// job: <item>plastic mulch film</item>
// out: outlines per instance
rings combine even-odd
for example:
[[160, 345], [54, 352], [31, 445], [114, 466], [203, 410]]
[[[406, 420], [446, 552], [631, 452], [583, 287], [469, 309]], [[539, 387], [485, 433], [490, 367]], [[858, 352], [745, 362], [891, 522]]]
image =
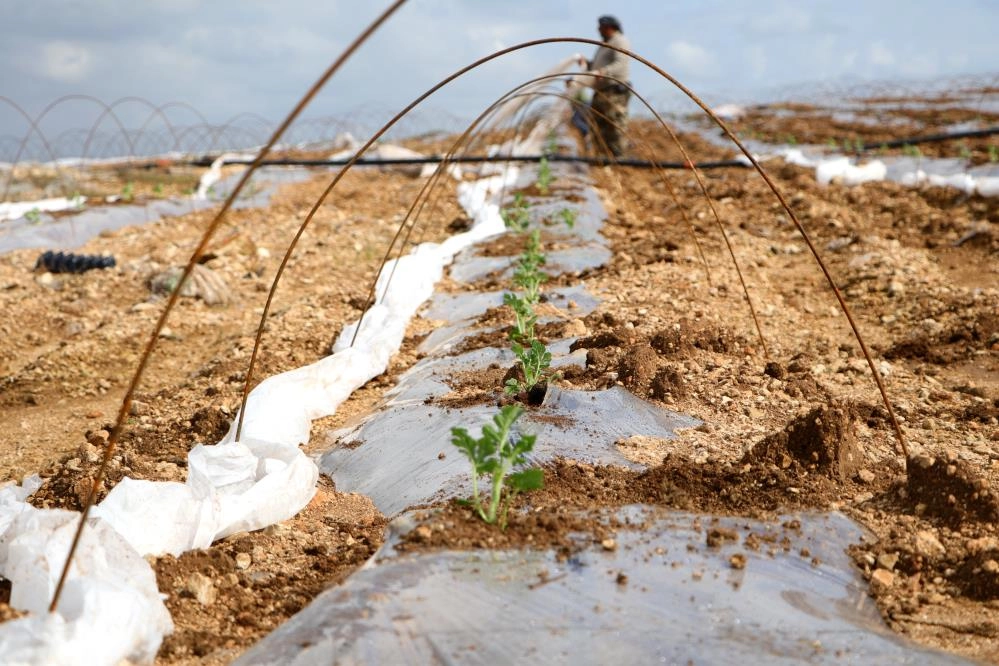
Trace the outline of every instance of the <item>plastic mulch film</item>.
[[[919, 648], [890, 633], [885, 627], [844, 549], [860, 537], [860, 528], [840, 514], [783, 516], [774, 522], [660, 511], [635, 505], [621, 510], [613, 517], [631, 525], [616, 532], [613, 545], [581, 543], [581, 550], [563, 561], [554, 551], [451, 551], [397, 554], [393, 545], [413, 524], [408, 514], [394, 522], [394, 535], [368, 566], [326, 593], [235, 662], [242, 665], [397, 664], [629, 663], [702, 664], [954, 664], [969, 663], [957, 657]], [[711, 529], [730, 536], [719, 546], [708, 546]]]

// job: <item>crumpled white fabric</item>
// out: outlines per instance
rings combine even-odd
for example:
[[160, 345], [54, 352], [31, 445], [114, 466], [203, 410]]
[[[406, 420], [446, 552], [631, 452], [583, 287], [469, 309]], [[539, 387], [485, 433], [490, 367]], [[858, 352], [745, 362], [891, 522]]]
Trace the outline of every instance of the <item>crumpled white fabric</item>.
[[110, 664], [151, 661], [173, 624], [158, 592], [154, 574], [142, 555], [175, 554], [209, 546], [214, 540], [239, 531], [255, 530], [292, 517], [308, 504], [315, 493], [319, 468], [297, 447], [308, 440], [311, 420], [333, 413], [353, 390], [383, 372], [402, 341], [409, 319], [427, 298], [453, 255], [476, 241], [504, 230], [495, 196], [518, 177], [517, 169], [511, 168], [503, 174], [459, 185], [459, 199], [474, 220], [473, 228], [440, 244], [424, 243], [384, 271], [377, 285], [378, 302], [365, 316], [355, 344], [350, 346], [357, 323], [343, 329], [331, 355], [313, 364], [266, 379], [251, 392], [240, 442], [234, 441], [234, 427], [217, 446], [197, 445], [188, 455], [188, 477], [185, 483], [123, 479], [92, 512], [56, 613], [46, 613], [78, 519], [77, 512], [35, 509], [24, 501], [39, 485], [38, 477], [0, 488], [0, 574], [12, 582], [11, 606], [34, 614], [0, 625], [0, 664]]
[[83, 535], [56, 613], [47, 614], [47, 606], [52, 596], [79, 518], [79, 513], [62, 510], [39, 510], [23, 502], [25, 488], [0, 489], [0, 512], [6, 524], [0, 536], [0, 572], [12, 582], [10, 605], [33, 615], [0, 624], [0, 664], [71, 664], [75, 663], [116, 664], [126, 658], [146, 663], [154, 658], [164, 635], [173, 629], [172, 621], [160, 597], [154, 573], [146, 561], [137, 553], [103, 520], [91, 519]]

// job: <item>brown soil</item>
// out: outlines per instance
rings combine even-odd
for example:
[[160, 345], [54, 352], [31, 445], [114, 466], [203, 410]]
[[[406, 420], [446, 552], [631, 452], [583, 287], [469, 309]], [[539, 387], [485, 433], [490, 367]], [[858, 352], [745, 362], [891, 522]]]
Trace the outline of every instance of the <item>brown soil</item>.
[[[981, 660], [996, 661], [999, 542], [995, 537], [999, 447], [999, 202], [939, 188], [908, 189], [886, 182], [854, 188], [818, 187], [810, 170], [775, 165], [771, 174], [826, 260], [882, 373], [912, 456], [905, 461], [869, 370], [826, 282], [787, 216], [760, 179], [744, 168], [703, 173], [713, 206], [704, 201], [691, 171], [666, 173], [675, 201], [657, 172], [607, 167], [591, 170], [610, 216], [604, 231], [614, 253], [607, 266], [548, 284], [583, 284], [603, 301], [587, 318], [551, 308], [562, 323], [543, 332], [547, 340], [572, 336], [586, 353], [586, 368], [565, 370], [559, 384], [589, 389], [621, 385], [643, 398], [706, 422], [670, 441], [632, 437], [617, 444], [624, 455], [653, 465], [644, 473], [561, 460], [547, 468], [545, 489], [518, 498], [505, 532], [482, 524], [464, 507], [448, 503], [413, 532], [404, 548], [542, 546], [573, 549], [572, 531], [604, 543], [613, 528], [602, 511], [635, 502], [709, 512], [764, 516], [797, 508], [842, 509], [872, 531], [852, 552], [890, 626], [914, 639]], [[136, 358], [162, 302], [150, 298], [148, 278], [185, 259], [209, 214], [202, 213], [108, 235], [90, 242], [83, 251], [118, 255], [118, 269], [40, 280], [30, 272], [38, 252], [17, 252], [0, 258], [0, 302], [10, 315], [3, 332], [0, 449], [10, 464], [4, 479], [42, 470], [48, 482], [34, 500], [39, 505], [76, 507]], [[155, 355], [108, 478], [183, 479], [186, 450], [225, 431], [238, 400], [259, 308], [286, 241], [326, 182], [319, 180], [284, 189], [268, 210], [238, 212], [205, 264], [224, 277], [237, 298], [224, 308], [184, 299]], [[179, 632], [163, 646], [160, 663], [220, 663], [228, 660], [365, 559], [381, 540], [381, 519], [365, 500], [323, 487], [311, 507], [283, 525], [225, 539], [206, 551], [154, 561]], [[259, 377], [301, 365], [325, 355], [341, 324], [357, 315], [379, 256], [420, 183], [397, 175], [366, 172], [349, 177], [303, 239], [268, 325]], [[397, 374], [416, 359], [415, 345], [435, 324], [419, 319], [389, 372], [364, 386], [335, 416], [315, 423], [312, 450], [328, 446], [327, 431], [373, 408]], [[498, 402], [507, 367], [449, 377], [454, 393], [434, 399], [446, 403]], [[463, 350], [500, 343], [512, 319], [507, 308], [494, 308], [477, 323], [497, 329], [466, 341]], [[682, 159], [675, 145], [652, 123], [634, 121], [634, 141], [652, 143], [662, 160]], [[742, 270], [763, 334], [757, 331], [712, 209], [717, 212]], [[696, 137], [684, 136], [694, 160], [731, 156]], [[461, 213], [451, 201], [425, 238], [439, 238]], [[800, 117], [767, 119], [775, 133], [801, 132]], [[516, 251], [505, 238], [483, 252]], [[0, 619], [8, 615], [0, 583]], [[808, 128], [820, 123], [807, 111]], [[443, 288], [468, 289], [445, 280]]]

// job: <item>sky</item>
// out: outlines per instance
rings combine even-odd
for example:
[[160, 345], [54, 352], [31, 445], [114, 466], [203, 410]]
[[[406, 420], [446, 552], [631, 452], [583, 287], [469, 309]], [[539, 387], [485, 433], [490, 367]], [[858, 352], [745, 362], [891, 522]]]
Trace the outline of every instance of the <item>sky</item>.
[[[544, 36], [596, 38], [596, 17], [609, 11], [618, 17], [634, 49], [713, 103], [786, 98], [821, 87], [839, 91], [866, 81], [914, 82], [958, 75], [999, 73], [998, 0], [680, 0], [604, 0], [410, 0], [348, 62], [306, 111], [306, 117], [387, 118], [452, 71], [494, 50]], [[282, 119], [336, 56], [390, 2], [350, 0], [0, 0], [0, 95], [36, 117], [50, 102], [66, 94], [92, 95], [107, 103], [134, 95], [158, 105], [181, 102], [197, 109], [210, 123], [221, 124], [241, 114], [249, 126], [257, 115], [273, 123]], [[592, 55], [593, 45], [556, 44], [516, 52], [476, 71], [433, 97], [418, 117], [420, 125], [456, 129], [456, 118], [472, 118], [498, 96], [575, 52]], [[49, 113], [39, 124], [49, 137], [94, 124], [101, 107], [80, 99]], [[636, 89], [668, 109], [679, 103], [667, 84], [640, 65], [631, 69]], [[21, 137], [31, 126], [0, 98], [0, 138]], [[132, 128], [151, 115], [140, 102], [124, 102], [115, 108]], [[174, 124], [201, 123], [188, 107], [175, 104], [164, 110]]]

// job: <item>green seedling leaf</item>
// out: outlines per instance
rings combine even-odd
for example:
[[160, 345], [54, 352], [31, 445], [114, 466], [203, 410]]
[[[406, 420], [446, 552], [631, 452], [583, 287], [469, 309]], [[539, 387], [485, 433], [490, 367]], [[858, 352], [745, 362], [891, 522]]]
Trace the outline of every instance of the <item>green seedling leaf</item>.
[[[487, 523], [499, 523], [505, 527], [507, 509], [515, 494], [522, 490], [519, 486], [508, 486], [504, 503], [504, 488], [514, 466], [525, 463], [527, 455], [534, 447], [535, 437], [531, 435], [523, 436], [512, 442], [510, 433], [513, 424], [524, 411], [519, 405], [508, 405], [501, 408], [500, 412], [493, 417], [493, 423], [484, 425], [482, 429], [482, 436], [478, 439], [471, 437], [465, 428], [452, 428], [452, 443], [464, 453], [471, 463], [473, 494], [469, 502], [480, 517]], [[478, 482], [481, 475], [490, 477], [491, 490], [485, 503], [479, 492]]]
[[547, 156], [543, 155], [540, 160], [537, 181], [538, 190], [543, 194], [547, 195], [553, 178]]
[[540, 489], [544, 487], [544, 474], [542, 469], [538, 468], [532, 468], [511, 474], [508, 478], [507, 483], [510, 487], [515, 489], [520, 492]]
[[516, 233], [523, 233], [528, 229], [530, 222], [529, 205], [521, 193], [516, 193], [512, 205], [501, 210], [501, 216], [506, 227]]

